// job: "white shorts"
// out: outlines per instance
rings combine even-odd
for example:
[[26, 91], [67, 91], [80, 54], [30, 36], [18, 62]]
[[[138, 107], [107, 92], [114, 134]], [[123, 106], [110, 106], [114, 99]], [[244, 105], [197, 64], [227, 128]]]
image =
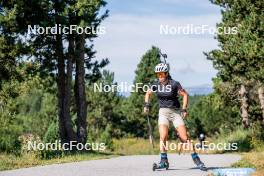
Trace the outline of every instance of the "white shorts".
[[172, 122], [175, 128], [179, 127], [180, 126], [184, 125], [184, 122], [182, 117], [180, 111], [175, 109], [169, 108], [160, 108], [159, 111], [159, 115], [158, 124], [161, 125], [167, 125], [169, 128], [169, 122]]

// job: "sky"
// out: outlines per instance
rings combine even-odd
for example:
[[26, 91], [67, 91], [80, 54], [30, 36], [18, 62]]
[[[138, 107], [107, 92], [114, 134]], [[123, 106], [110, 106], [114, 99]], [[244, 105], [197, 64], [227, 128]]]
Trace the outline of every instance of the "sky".
[[212, 85], [212, 78], [216, 75], [217, 71], [213, 67], [211, 61], [207, 60], [203, 52], [207, 52], [218, 48], [218, 43], [214, 34], [205, 33], [200, 35], [195, 34], [173, 33], [173, 32], [165, 34], [160, 31], [161, 26], [167, 26], [172, 30], [180, 26], [185, 27], [189, 25], [198, 26], [204, 25], [215, 28], [216, 24], [221, 21], [220, 7], [214, 5], [208, 0], [143, 0], [107, 0], [107, 5], [103, 10], [107, 9], [110, 10], [109, 16], [101, 23], [101, 27], [105, 27], [105, 34], [102, 34], [94, 40], [94, 47], [97, 52], [96, 59], [109, 58], [110, 64], [104, 68], [115, 73], [115, 79], [118, 83], [125, 82], [132, 83], [135, 76], [135, 71], [140, 59], [152, 46], [156, 46], [160, 48], [162, 52], [166, 53], [168, 57], [167, 61], [170, 65], [170, 72], [173, 78], [181, 83], [185, 87], [205, 85]]

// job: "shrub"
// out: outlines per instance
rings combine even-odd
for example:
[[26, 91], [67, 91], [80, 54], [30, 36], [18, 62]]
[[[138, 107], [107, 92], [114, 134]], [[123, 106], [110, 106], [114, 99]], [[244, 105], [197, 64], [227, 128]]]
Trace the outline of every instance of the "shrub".
[[[242, 152], [246, 152], [251, 150], [252, 148], [251, 141], [252, 137], [251, 139], [252, 134], [251, 130], [247, 130], [242, 128], [243, 127], [237, 127], [234, 131], [230, 132], [226, 132], [222, 129], [221, 128], [220, 133], [216, 138], [214, 142], [217, 143], [237, 143], [237, 147], [238, 147], [237, 151]], [[226, 151], [221, 151], [224, 152]]]
[[21, 145], [19, 139], [20, 134], [22, 133], [22, 129], [14, 115], [10, 113], [10, 112], [6, 110], [2, 110], [2, 111], [0, 114], [0, 151], [4, 151], [10, 153], [19, 154], [20, 152]]
[[54, 142], [59, 139], [59, 131], [58, 122], [56, 121], [57, 122], [52, 122], [48, 128], [48, 129], [44, 136], [44, 141], [45, 143], [52, 142], [50, 143]]
[[[50, 124], [47, 131], [44, 136], [44, 140], [43, 138], [44, 143], [55, 143], [57, 139], [58, 141], [59, 139], [59, 129], [58, 122], [56, 121]], [[61, 157], [65, 154], [64, 153], [62, 150], [55, 150], [47, 149], [42, 151], [41, 150], [39, 157], [42, 159], [50, 159], [54, 158]]]

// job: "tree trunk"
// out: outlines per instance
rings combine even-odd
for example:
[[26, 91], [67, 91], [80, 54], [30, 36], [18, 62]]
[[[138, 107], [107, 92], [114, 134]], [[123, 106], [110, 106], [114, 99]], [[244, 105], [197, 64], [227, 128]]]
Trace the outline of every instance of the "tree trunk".
[[[65, 71], [65, 59], [63, 51], [63, 44], [62, 35], [57, 33], [56, 38], [55, 45], [56, 51], [55, 49], [57, 59], [58, 69], [58, 78], [57, 82], [58, 88], [58, 106], [59, 124], [60, 138], [63, 143], [72, 141], [76, 140], [70, 115], [70, 111], [69, 102], [70, 101], [69, 96], [70, 96], [67, 91], [69, 91], [70, 87], [68, 85], [70, 84], [66, 84], [67, 78], [68, 75], [66, 76]], [[58, 16], [56, 17], [56, 21], [59, 25], [60, 23], [60, 17]], [[69, 74], [70, 74], [71, 70], [68, 70], [68, 74]], [[70, 64], [67, 65], [70, 66]]]
[[65, 112], [66, 110], [65, 117], [66, 119], [65, 124], [68, 130], [69, 136], [71, 141], [76, 141], [77, 139], [76, 135], [73, 129], [73, 126], [70, 114], [71, 104], [71, 97], [72, 79], [73, 64], [74, 52], [74, 39], [72, 35], [71, 34], [68, 38], [69, 42], [68, 50], [67, 65], [67, 76], [65, 90]]
[[82, 34], [77, 36], [76, 47], [77, 52], [76, 53], [76, 66], [75, 85], [75, 96], [77, 111], [77, 132], [78, 142], [85, 143], [87, 138], [87, 123], [86, 119], [87, 113], [87, 106], [85, 88], [85, 66], [84, 68], [85, 63], [84, 61], [85, 53], [84, 49], [85, 47], [85, 38], [84, 34]]
[[239, 92], [241, 99], [241, 106], [240, 110], [241, 112], [242, 122], [245, 128], [248, 128], [249, 126], [249, 119], [248, 108], [248, 104], [247, 91], [245, 85], [242, 84]]
[[262, 113], [262, 123], [264, 126], [264, 87], [262, 86], [261, 85], [258, 89], [258, 95], [261, 107]]

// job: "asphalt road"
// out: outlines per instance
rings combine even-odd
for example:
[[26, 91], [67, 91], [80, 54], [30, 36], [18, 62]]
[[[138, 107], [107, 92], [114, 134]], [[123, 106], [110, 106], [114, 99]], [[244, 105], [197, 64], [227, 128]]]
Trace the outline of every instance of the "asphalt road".
[[220, 154], [200, 155], [201, 160], [205, 163], [209, 170], [207, 172], [201, 171], [197, 168], [195, 166], [191, 158], [190, 154], [184, 154], [180, 155], [174, 154], [168, 154], [169, 158], [170, 166], [169, 170], [158, 170], [154, 172], [152, 170], [152, 166], [153, 162], [157, 162], [159, 159], [159, 155], [147, 155], [125, 156], [118, 157], [109, 159], [95, 160], [61, 164], [57, 164], [20, 169], [0, 172], [0, 176], [156, 176], [205, 176], [211, 173], [212, 169], [229, 167], [233, 163], [239, 160], [241, 156], [234, 154]]

